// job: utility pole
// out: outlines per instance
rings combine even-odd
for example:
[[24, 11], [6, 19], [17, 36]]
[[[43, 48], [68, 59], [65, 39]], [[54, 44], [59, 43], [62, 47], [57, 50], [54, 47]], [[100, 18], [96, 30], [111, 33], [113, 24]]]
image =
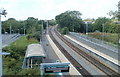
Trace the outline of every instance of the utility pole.
[[118, 21], [120, 21], [120, 0], [118, 3], [118, 13], [117, 18], [118, 16]]
[[0, 11], [0, 77], [2, 77], [2, 31], [1, 28], [2, 30], [1, 24], [2, 26], [1, 21], [1, 15], [4, 15], [6, 17], [7, 12], [5, 12], [7, 11], [3, 9], [1, 10]]
[[88, 36], [88, 24], [93, 24], [95, 22], [91, 21], [85, 21], [86, 27], [86, 39]]
[[11, 34], [11, 22], [10, 24], [10, 36]]
[[86, 40], [88, 37], [88, 22], [85, 22], [86, 26]]
[[48, 24], [48, 20], [47, 23], [47, 35], [48, 33], [48, 26], [49, 28]]
[[102, 37], [102, 41], [104, 44], [104, 24], [102, 24], [102, 29], [103, 27], [102, 31], [103, 35]]
[[1, 27], [1, 13], [0, 15], [0, 77], [2, 76], [2, 40]]
[[42, 34], [43, 30], [43, 22], [42, 20], [41, 32], [41, 36], [40, 41], [42, 44], [42, 40], [43, 32]]
[[25, 24], [24, 26], [24, 36], [25, 34]]
[[86, 22], [86, 36], [88, 33], [88, 22]]

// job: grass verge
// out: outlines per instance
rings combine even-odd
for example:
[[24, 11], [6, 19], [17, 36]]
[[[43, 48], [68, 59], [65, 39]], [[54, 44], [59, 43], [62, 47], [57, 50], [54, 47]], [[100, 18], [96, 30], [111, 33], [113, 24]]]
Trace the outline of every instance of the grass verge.
[[112, 33], [106, 33], [96, 32], [92, 32], [94, 33], [90, 33], [87, 35], [97, 39], [103, 40], [104, 38], [104, 41], [109, 42], [114, 44], [118, 44], [118, 34]]
[[[36, 71], [34, 70], [36, 69], [32, 69], [30, 70], [28, 71], [28, 70], [22, 70], [23, 59], [24, 59], [26, 48], [27, 50], [27, 45], [31, 44], [32, 43], [39, 43], [39, 41], [34, 38], [27, 39], [27, 35], [25, 36], [24, 36], [12, 43], [8, 46], [3, 48], [3, 51], [6, 51], [10, 53], [10, 55], [4, 55], [3, 58], [3, 75], [28, 75], [36, 73], [35, 74], [35, 75], [39, 74], [38, 75], [41, 73], [35, 72], [32, 71]], [[25, 71], [27, 72], [25, 74]], [[24, 74], [23, 72], [23, 71], [24, 71]], [[30, 71], [31, 71], [31, 72], [28, 72]]]

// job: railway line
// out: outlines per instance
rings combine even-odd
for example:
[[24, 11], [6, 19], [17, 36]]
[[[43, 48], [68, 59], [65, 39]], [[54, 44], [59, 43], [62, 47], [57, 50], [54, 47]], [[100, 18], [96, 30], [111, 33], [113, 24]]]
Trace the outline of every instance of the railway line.
[[[54, 42], [57, 46], [62, 52], [69, 60], [76, 68], [83, 76], [85, 75], [89, 75], [89, 76], [92, 74], [88, 73], [90, 72], [85, 69], [68, 53], [67, 52], [57, 41], [52, 34], [52, 32], [51, 31], [54, 31], [58, 37], [72, 49], [77, 53], [88, 61], [102, 71], [108, 76], [113, 77], [113, 76], [118, 77], [120, 76], [120, 74], [117, 72], [113, 70], [99, 61], [99, 60], [96, 59], [88, 53], [87, 53], [81, 49], [77, 47], [69, 41], [64, 38], [56, 29], [52, 30], [50, 30], [49, 35], [50, 33], [50, 36]], [[78, 67], [82, 67], [82, 71], [80, 68]]]
[[[67, 51], [57, 41], [54, 37], [53, 35], [52, 32], [51, 32], [52, 30], [51, 30], [51, 27], [49, 31], [49, 34], [53, 41], [56, 45], [62, 52], [65, 56], [73, 65], [83, 75], [83, 77], [89, 76], [89, 77], [93, 77], [86, 69], [83, 68], [69, 53], [67, 53]], [[80, 68], [80, 67], [82, 67]], [[82, 68], [82, 69], [81, 68]]]

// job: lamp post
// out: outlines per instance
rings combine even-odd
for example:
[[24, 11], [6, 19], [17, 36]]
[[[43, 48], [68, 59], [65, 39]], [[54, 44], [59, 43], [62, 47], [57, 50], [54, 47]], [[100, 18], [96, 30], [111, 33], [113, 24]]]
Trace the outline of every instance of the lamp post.
[[85, 21], [86, 27], [86, 38], [87, 40], [88, 30], [88, 21]]
[[25, 24], [24, 26], [24, 36], [25, 34]]
[[42, 43], [43, 31], [43, 22], [42, 20], [41, 32], [41, 41]]
[[43, 27], [43, 20], [42, 23], [40, 30], [41, 28], [40, 33], [40, 43], [42, 43], [42, 39], [43, 33], [42, 35]]
[[88, 31], [88, 24], [93, 24], [95, 22], [91, 21], [85, 21], [86, 27], [86, 37], [87, 39]]
[[6, 17], [5, 15], [7, 14], [6, 10], [2, 9], [0, 11], [0, 77], [2, 76], [2, 33], [1, 28], [2, 30], [1, 23], [1, 15], [4, 15]]
[[104, 43], [104, 24], [102, 24], [102, 29], [103, 27], [102, 32], [103, 34], [102, 39], [103, 45]]
[[47, 35], [48, 33], [48, 27], [49, 29], [48, 20], [47, 22]]
[[11, 22], [10, 24], [10, 36], [11, 34]]
[[86, 22], [86, 36], [88, 33], [88, 22]]

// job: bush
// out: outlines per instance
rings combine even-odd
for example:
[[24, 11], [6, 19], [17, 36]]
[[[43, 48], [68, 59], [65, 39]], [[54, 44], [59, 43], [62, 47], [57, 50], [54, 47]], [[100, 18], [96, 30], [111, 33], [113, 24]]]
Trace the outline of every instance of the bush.
[[[8, 46], [3, 48], [3, 51], [6, 51], [10, 53], [10, 55], [4, 55], [3, 58], [3, 71], [4, 75], [18, 75], [19, 74], [20, 76], [20, 72], [22, 71], [22, 66], [25, 54], [25, 53], [27, 46], [28, 45], [32, 43], [39, 43], [36, 39], [32, 38], [31, 37], [28, 41], [27, 36], [29, 35], [25, 36], [12, 43]], [[32, 71], [31, 73], [33, 73]]]
[[61, 34], [68, 34], [69, 32], [68, 28], [66, 27], [65, 27], [61, 29]]
[[36, 32], [32, 34], [29, 34], [27, 37], [27, 39], [34, 38], [39, 41], [40, 41], [40, 36], [41, 38], [40, 33], [40, 31]]
[[38, 68], [34, 68], [32, 69], [25, 69], [20, 72], [19, 75], [29, 76], [30, 75], [40, 75], [40, 69]]

